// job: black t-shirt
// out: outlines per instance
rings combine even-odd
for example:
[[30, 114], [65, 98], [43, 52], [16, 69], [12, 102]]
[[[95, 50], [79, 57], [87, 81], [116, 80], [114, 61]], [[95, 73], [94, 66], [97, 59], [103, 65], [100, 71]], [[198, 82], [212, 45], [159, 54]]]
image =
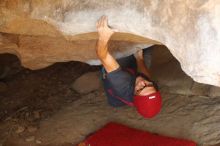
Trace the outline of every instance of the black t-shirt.
[[129, 71], [129, 69], [122, 69], [120, 66], [118, 69], [109, 73], [107, 73], [106, 78], [108, 81], [108, 88], [109, 86], [112, 90], [114, 95], [115, 96], [119, 97], [128, 102], [133, 102], [133, 100], [134, 90], [136, 77], [135, 76], [135, 71]]

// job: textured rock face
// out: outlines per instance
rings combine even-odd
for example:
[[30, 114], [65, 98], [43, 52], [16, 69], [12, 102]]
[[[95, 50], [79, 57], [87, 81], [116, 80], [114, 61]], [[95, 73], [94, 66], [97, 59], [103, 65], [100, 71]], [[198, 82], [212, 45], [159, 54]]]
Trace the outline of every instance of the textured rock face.
[[112, 53], [117, 57], [125, 56], [133, 53], [139, 47], [146, 47], [152, 44], [156, 44], [160, 43], [166, 45], [171, 52], [177, 59], [180, 63], [183, 70], [196, 81], [209, 84], [220, 86], [220, 70], [219, 66], [220, 62], [220, 26], [220, 0], [208, 0], [204, 1], [198, 0], [192, 1], [188, 0], [186, 1], [174, 0], [162, 1], [156, 0], [152, 1], [148, 0], [114, 0], [110, 1], [106, 0], [85, 0], [81, 1], [75, 0], [0, 0], [0, 32], [2, 32], [0, 36], [0, 53], [8, 52], [17, 55], [24, 66], [33, 69], [37, 69], [45, 67], [56, 62], [75, 60], [86, 62], [92, 64], [98, 64], [94, 49], [97, 36], [95, 27], [95, 23], [100, 16], [105, 15], [109, 16], [109, 24], [120, 31], [113, 36], [110, 46]]

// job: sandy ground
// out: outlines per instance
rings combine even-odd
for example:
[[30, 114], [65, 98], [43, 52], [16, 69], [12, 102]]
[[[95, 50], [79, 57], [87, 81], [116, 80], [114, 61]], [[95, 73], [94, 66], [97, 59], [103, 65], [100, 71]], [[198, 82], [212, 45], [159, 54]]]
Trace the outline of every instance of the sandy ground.
[[[65, 63], [60, 63], [43, 70], [33, 71], [22, 69], [17, 73], [4, 78], [1, 82], [7, 85], [7, 89], [1, 92], [0, 105], [1, 110], [0, 135], [0, 145], [7, 146], [62, 146], [73, 146], [85, 139], [90, 134], [97, 130], [110, 121], [114, 121], [136, 128], [168, 136], [193, 140], [201, 146], [208, 146], [220, 143], [220, 99], [219, 88], [211, 86], [196, 83], [181, 71], [179, 64], [174, 59], [165, 63], [157, 63], [157, 65], [152, 67], [152, 72], [159, 83], [163, 98], [163, 108], [159, 115], [151, 119], [144, 119], [137, 113], [135, 109], [130, 107], [112, 108], [106, 102], [105, 94], [101, 87], [91, 92], [82, 94], [78, 93], [71, 88], [72, 83], [81, 75], [89, 71], [98, 71], [97, 67], [90, 67], [84, 64], [75, 62]], [[82, 83], [82, 87], [86, 87], [86, 83]]]
[[55, 115], [47, 120], [43, 121], [40, 126], [41, 128], [37, 133], [36, 138], [45, 143], [58, 143], [69, 142], [75, 144], [81, 141], [89, 134], [100, 128], [108, 122], [113, 121], [125, 124], [138, 129], [145, 130], [164, 135], [194, 140], [200, 144], [207, 145], [215, 144], [220, 142], [220, 136], [219, 138], [220, 130], [219, 124], [220, 118], [220, 98], [210, 98], [203, 96], [199, 97], [195, 96], [186, 96], [163, 93], [163, 108], [160, 114], [156, 117], [152, 119], [145, 119], [138, 115], [134, 108], [126, 107], [116, 109], [111, 107], [106, 104], [105, 96], [103, 92], [98, 91], [89, 94], [60, 111]]

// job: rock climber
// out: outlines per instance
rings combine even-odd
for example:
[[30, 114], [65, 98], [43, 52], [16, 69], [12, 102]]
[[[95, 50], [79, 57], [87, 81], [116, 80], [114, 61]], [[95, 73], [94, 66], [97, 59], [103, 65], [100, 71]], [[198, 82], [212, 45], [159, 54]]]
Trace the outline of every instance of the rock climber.
[[111, 106], [115, 107], [119, 107], [125, 105], [134, 106], [141, 115], [146, 118], [151, 118], [159, 113], [162, 105], [161, 96], [157, 86], [155, 82], [150, 79], [149, 71], [145, 63], [144, 58], [145, 60], [145, 54], [149, 53], [150, 47], [143, 50], [141, 49], [133, 55], [127, 57], [121, 58], [116, 60], [110, 53], [108, 49], [108, 43], [111, 37], [116, 31], [108, 26], [108, 21], [107, 16], [103, 16], [97, 21], [96, 25], [98, 33], [98, 39], [96, 49], [96, 53], [98, 57], [102, 64], [102, 79], [108, 102]]

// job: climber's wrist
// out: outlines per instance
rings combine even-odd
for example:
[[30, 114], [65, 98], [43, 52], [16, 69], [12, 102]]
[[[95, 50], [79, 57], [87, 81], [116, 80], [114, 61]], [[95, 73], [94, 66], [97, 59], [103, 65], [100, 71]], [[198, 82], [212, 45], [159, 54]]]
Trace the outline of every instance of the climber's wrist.
[[104, 43], [108, 43], [108, 42], [110, 39], [111, 38], [99, 37], [98, 40], [99, 42]]

